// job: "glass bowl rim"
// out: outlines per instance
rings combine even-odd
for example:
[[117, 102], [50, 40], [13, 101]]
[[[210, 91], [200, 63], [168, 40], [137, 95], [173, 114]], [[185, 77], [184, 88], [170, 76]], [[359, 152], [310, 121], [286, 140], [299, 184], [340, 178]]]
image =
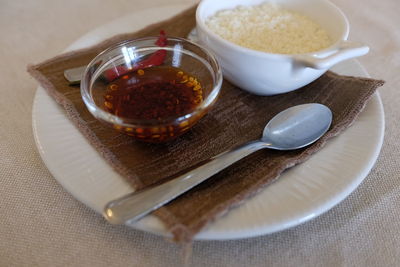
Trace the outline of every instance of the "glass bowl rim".
[[[215, 81], [209, 95], [204, 100], [204, 101], [193, 110], [191, 112], [178, 117], [171, 117], [161, 120], [142, 120], [125, 118], [114, 115], [102, 109], [95, 103], [90, 95], [90, 84], [91, 78], [87, 83], [86, 78], [88, 77], [90, 68], [95, 65], [95, 62], [101, 57], [114, 50], [131, 43], [149, 40], [157, 40], [159, 36], [150, 36], [148, 37], [138, 38], [121, 41], [105, 49], [95, 56], [87, 65], [81, 80], [80, 90], [83, 101], [85, 105], [93, 116], [104, 121], [126, 127], [155, 126], [171, 125], [171, 124], [180, 122], [186, 120], [205, 109], [213, 103], [214, 103], [220, 91], [223, 80], [222, 69], [214, 54], [205, 47], [201, 45], [184, 38], [176, 37], [166, 37], [168, 42], [168, 40], [186, 43], [198, 48], [208, 56], [207, 63], [211, 61], [210, 66], [215, 65], [215, 71], [211, 72]], [[163, 47], [155, 45], [148, 45], [136, 48], [153, 48], [162, 49]], [[199, 57], [204, 59], [204, 57], [199, 56]], [[183, 50], [190, 51], [186, 49], [182, 49]], [[201, 61], [202, 65], [205, 64]]]

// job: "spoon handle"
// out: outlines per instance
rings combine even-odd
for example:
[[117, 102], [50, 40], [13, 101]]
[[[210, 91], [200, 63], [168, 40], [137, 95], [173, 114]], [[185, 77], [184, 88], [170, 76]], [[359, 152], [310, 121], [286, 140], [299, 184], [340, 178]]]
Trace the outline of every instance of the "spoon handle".
[[114, 224], [121, 224], [128, 221], [133, 222], [141, 218], [169, 202], [199, 184], [203, 182], [215, 174], [248, 155], [256, 151], [270, 146], [269, 144], [261, 141], [254, 141], [222, 153], [213, 157], [201, 165], [169, 181], [162, 184], [153, 186], [137, 192], [132, 193], [110, 202], [106, 206], [104, 210], [104, 215], [107, 220]]

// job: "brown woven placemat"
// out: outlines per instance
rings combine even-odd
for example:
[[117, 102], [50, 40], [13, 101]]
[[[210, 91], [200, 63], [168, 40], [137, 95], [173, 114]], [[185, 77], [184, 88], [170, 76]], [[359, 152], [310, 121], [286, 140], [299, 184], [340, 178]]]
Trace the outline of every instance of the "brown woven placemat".
[[216, 105], [207, 116], [200, 121], [191, 131], [171, 143], [159, 145], [140, 143], [101, 124], [88, 112], [81, 99], [79, 87], [69, 86], [62, 73], [66, 69], [87, 64], [98, 53], [110, 45], [123, 40], [146, 36], [156, 36], [162, 28], [171, 36], [185, 37], [195, 25], [195, 6], [170, 19], [135, 32], [116, 36], [92, 47], [63, 54], [39, 64], [29, 66], [28, 70], [65, 110], [67, 115], [91, 143], [115, 170], [131, 182], [134, 187], [138, 189], [159, 181], [199, 162], [242, 143], [259, 138], [266, 123], [277, 113], [289, 107], [300, 104], [315, 102], [324, 104], [331, 108], [334, 115], [334, 120], [331, 129], [320, 141], [305, 149], [290, 152], [268, 151], [260, 151], [240, 161], [154, 213], [162, 220], [173, 234], [176, 241], [183, 242], [191, 241], [194, 236], [210, 222], [247, 198], [251, 196], [276, 179], [283, 170], [304, 161], [323, 146], [328, 139], [337, 135], [351, 125], [370, 97], [383, 82], [379, 80], [342, 76], [329, 72], [313, 83], [296, 91], [278, 96], [262, 97], [249, 94], [224, 81], [221, 95]]

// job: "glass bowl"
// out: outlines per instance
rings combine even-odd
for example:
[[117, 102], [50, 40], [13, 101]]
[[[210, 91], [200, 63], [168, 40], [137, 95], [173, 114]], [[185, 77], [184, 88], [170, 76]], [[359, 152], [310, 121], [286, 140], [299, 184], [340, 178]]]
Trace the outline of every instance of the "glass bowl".
[[206, 49], [185, 39], [168, 37], [164, 46], [160, 47], [157, 37], [149, 37], [122, 42], [109, 48], [102, 52], [91, 61], [87, 67], [81, 82], [81, 92], [83, 101], [93, 116], [117, 130], [142, 141], [156, 143], [169, 141], [186, 132], [204, 116], [216, 101], [222, 84], [222, 73], [219, 65], [213, 54]]

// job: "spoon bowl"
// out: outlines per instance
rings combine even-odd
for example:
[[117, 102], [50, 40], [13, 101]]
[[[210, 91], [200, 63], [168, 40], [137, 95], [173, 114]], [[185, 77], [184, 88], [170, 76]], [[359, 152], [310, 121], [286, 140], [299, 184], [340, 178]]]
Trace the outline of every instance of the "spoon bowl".
[[266, 126], [263, 132], [262, 141], [270, 144], [269, 148], [279, 150], [289, 150], [298, 149], [310, 145], [321, 137], [330, 127], [332, 120], [332, 113], [329, 108], [321, 104], [312, 103], [310, 104], [299, 105], [285, 110], [275, 116]]

